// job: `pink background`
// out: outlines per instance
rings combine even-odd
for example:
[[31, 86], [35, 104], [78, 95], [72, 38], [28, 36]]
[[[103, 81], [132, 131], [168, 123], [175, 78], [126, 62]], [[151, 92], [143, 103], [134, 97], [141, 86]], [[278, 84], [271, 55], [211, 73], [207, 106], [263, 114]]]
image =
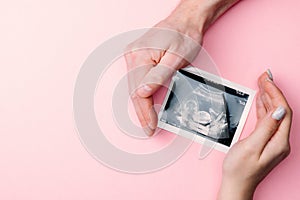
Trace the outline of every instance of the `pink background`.
[[[178, 2], [178, 0], [163, 1], [159, 0], [130, 0], [116, 1], [91, 0], [29, 1], [14, 0], [1, 2], [0, 11], [0, 125], [0, 199], [52, 200], [57, 199], [87, 200], [106, 199], [142, 199], [146, 200], [185, 199], [215, 199], [221, 179], [221, 166], [225, 155], [215, 150], [205, 160], [198, 160], [200, 145], [195, 144], [174, 164], [158, 172], [141, 175], [134, 175], [117, 172], [106, 167], [94, 160], [80, 143], [73, 120], [72, 99], [74, 84], [82, 63], [97, 46], [114, 35], [137, 28], [150, 27], [168, 15]], [[300, 25], [299, 0], [280, 1], [276, 0], [245, 0], [240, 3], [218, 21], [206, 34], [204, 46], [216, 62], [223, 77], [256, 90], [256, 78], [267, 68], [271, 68], [276, 82], [284, 91], [295, 113], [291, 136], [292, 154], [284, 162], [271, 173], [259, 187], [256, 193], [256, 199], [290, 199], [300, 199], [299, 186], [300, 180], [299, 161], [300, 138], [296, 131], [300, 129], [299, 124], [299, 79]], [[110, 119], [107, 117], [108, 138], [119, 147], [132, 152], [149, 152], [164, 147], [175, 135], [168, 133], [142, 141], [129, 138], [121, 134]], [[121, 75], [125, 72], [125, 68], [116, 62], [99, 85], [96, 95], [97, 104], [95, 106], [100, 124], [106, 110], [102, 110], [104, 104], [110, 102], [109, 98], [101, 99], [100, 95], [104, 90], [108, 93]], [[255, 108], [252, 108], [242, 137], [248, 136], [255, 124]], [[116, 74], [115, 79], [109, 79], [110, 74]]]

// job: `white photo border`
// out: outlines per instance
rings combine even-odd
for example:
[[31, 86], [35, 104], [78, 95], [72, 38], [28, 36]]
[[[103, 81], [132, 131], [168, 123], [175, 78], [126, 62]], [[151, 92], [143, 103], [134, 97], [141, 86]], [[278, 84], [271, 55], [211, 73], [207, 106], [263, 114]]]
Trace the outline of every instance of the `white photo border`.
[[[198, 68], [191, 66], [186, 67], [181, 69], [181, 70], [188, 72], [210, 81], [230, 88], [241, 92], [248, 95], [248, 98], [245, 106], [239, 121], [239, 123], [235, 132], [232, 140], [230, 146], [225, 146], [227, 145], [206, 138], [200, 135], [192, 133], [188, 131], [171, 125], [163, 121], [161, 121], [162, 115], [165, 109], [166, 103], [167, 103], [175, 81], [174, 81], [173, 77], [170, 83], [165, 97], [158, 116], [158, 127], [160, 128], [176, 134], [192, 140], [203, 145], [211, 147], [214, 142], [213, 148], [222, 152], [227, 153], [228, 151], [239, 139], [246, 121], [252, 105], [256, 92], [255, 90], [246, 87], [230, 81], [222, 78], [221, 77], [202, 70]], [[176, 76], [177, 71], [173, 76]]]

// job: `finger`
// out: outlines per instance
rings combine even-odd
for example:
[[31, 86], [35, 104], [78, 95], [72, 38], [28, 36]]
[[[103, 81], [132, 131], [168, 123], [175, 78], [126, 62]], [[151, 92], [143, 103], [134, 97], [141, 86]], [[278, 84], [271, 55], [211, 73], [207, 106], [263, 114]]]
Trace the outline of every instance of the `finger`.
[[157, 115], [154, 109], [153, 108], [153, 101], [152, 97], [147, 98], [143, 98], [136, 95], [133, 95], [132, 97], [132, 101], [137, 115], [142, 127], [147, 135], [149, 136], [153, 135], [154, 132], [157, 125]]
[[185, 61], [181, 58], [171, 53], [166, 53], [161, 59], [159, 63], [154, 67], [152, 67], [142, 81], [140, 87], [137, 92], [139, 96], [144, 97], [148, 97], [154, 94], [173, 74], [176, 70], [184, 66]]
[[127, 64], [128, 70], [131, 70], [127, 73], [128, 83], [128, 89], [138, 118], [142, 127], [147, 135], [151, 136], [154, 132], [157, 125], [157, 115], [153, 108], [153, 101], [152, 97], [145, 98], [139, 97], [136, 93], [138, 87], [140, 83], [143, 78], [149, 71], [153, 66], [153, 61], [145, 60], [141, 59], [146, 57], [146, 54], [143, 56], [139, 54], [136, 58], [136, 54], [129, 54], [125, 57]]
[[[269, 77], [267, 73], [264, 73], [259, 79], [259, 84], [262, 89], [264, 92], [264, 102], [267, 102], [272, 109], [281, 105], [282, 106], [286, 109], [286, 116], [279, 128], [278, 134], [279, 136], [282, 132], [283, 134], [283, 138], [287, 138], [288, 140], [289, 132], [285, 131], [288, 130], [291, 124], [292, 116], [292, 111], [285, 97], [282, 92], [271, 79], [267, 78]], [[264, 105], [267, 106], [269, 105]]]
[[128, 87], [129, 91], [136, 113], [141, 125], [144, 130], [145, 133], [149, 136], [153, 135], [157, 122], [157, 117], [156, 113], [153, 108], [153, 101], [152, 97], [148, 97], [146, 98], [140, 97], [136, 94], [137, 88], [139, 85], [139, 80], [141, 80], [144, 75], [148, 72], [151, 67], [151, 66], [147, 65], [146, 66], [138, 67], [128, 72]]
[[262, 164], [266, 164], [274, 161], [275, 160], [281, 161], [282, 160], [289, 155], [290, 151], [290, 146], [289, 137], [292, 119], [292, 117], [287, 113], [282, 121], [279, 126], [276, 132], [270, 140], [266, 145], [261, 154], [260, 159], [259, 159]]
[[261, 164], [267, 164], [269, 163], [279, 161], [276, 163], [278, 163], [289, 155], [290, 151], [290, 145], [289, 138], [292, 119], [292, 114], [288, 110], [285, 116], [279, 126], [276, 132], [270, 140], [266, 145], [261, 155], [259, 161], [260, 159]]
[[286, 113], [286, 111], [285, 107], [281, 106], [280, 106], [271, 112], [268, 112], [266, 116], [260, 121], [255, 130], [247, 139], [247, 143], [248, 141], [256, 150], [259, 156], [263, 151], [263, 150], [267, 144], [279, 127], [282, 119], [283, 119]]
[[261, 84], [271, 100], [273, 105], [277, 106], [275, 105], [281, 104], [285, 106], [286, 112], [284, 119], [283, 119], [278, 128], [276, 132], [271, 139], [266, 145], [261, 155], [260, 159], [262, 163], [265, 163], [272, 162], [279, 159], [280, 161], [286, 157], [289, 154], [290, 150], [289, 140], [291, 124], [292, 122], [292, 111], [286, 99], [283, 94], [277, 86], [271, 81], [263, 82], [265, 81], [261, 80]]
[[[266, 108], [266, 112], [265, 117], [263, 117], [261, 121], [257, 124], [257, 128], [249, 138], [255, 146], [255, 143], [260, 144], [260, 153], [263, 149], [268, 143], [273, 136], [274, 138], [281, 137], [281, 140], [287, 140], [288, 136], [290, 123], [291, 119], [290, 120], [291, 111], [285, 98], [282, 93], [279, 89], [274, 83], [267, 72], [265, 72], [259, 77], [258, 82], [260, 89], [262, 102]], [[275, 108], [282, 110], [275, 113]], [[284, 114], [284, 120], [280, 121]]]
[[257, 96], [256, 99], [256, 107], [257, 119], [258, 121], [262, 119], [266, 114], [267, 113], [266, 108], [264, 105], [263, 101], [262, 100], [262, 95], [261, 91], [260, 91]]
[[[277, 160], [277, 161], [281, 161], [282, 160], [289, 155], [290, 151], [290, 147], [289, 140], [279, 138], [278, 131], [267, 144], [261, 154], [259, 159], [260, 163], [266, 165]], [[289, 132], [289, 127], [288, 129], [284, 129], [288, 132]], [[281, 125], [283, 124], [282, 122]]]
[[269, 77], [267, 72], [264, 72], [259, 78], [258, 83], [263, 92], [263, 94], [267, 94], [267, 97], [271, 99], [268, 100], [269, 104], [271, 101], [271, 105], [269, 106], [277, 107], [280, 105], [282, 105], [288, 107], [290, 107], [289, 106], [282, 92]]
[[135, 90], [136, 90], [140, 83], [144, 77], [150, 70], [154, 65], [155, 64], [154, 62], [149, 55], [147, 51], [145, 51], [139, 50], [132, 53], [129, 53], [125, 54], [125, 59], [127, 66], [127, 71], [128, 71], [127, 75], [130, 93], [130, 94]]

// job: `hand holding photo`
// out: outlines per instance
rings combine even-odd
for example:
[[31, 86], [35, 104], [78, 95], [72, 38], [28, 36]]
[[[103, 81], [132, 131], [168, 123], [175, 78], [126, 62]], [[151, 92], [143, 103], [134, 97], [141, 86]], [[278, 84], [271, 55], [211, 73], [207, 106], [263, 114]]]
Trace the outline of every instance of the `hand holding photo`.
[[232, 145], [237, 142], [243, 128], [253, 100], [254, 99], [255, 91], [223, 79], [217, 76], [201, 70], [197, 68], [189, 66], [176, 72], [171, 82], [159, 115], [158, 127], [174, 133], [194, 140], [205, 145], [204, 141], [209, 140], [216, 143], [215, 148], [226, 153]]

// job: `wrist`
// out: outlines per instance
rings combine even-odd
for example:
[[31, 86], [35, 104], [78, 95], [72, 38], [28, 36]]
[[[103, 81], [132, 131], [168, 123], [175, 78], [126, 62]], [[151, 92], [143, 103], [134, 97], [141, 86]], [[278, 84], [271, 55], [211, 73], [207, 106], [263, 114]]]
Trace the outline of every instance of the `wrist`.
[[225, 12], [237, 2], [240, 0], [182, 0], [176, 8], [164, 21], [168, 24], [172, 25], [181, 26], [180, 28], [189, 35], [193, 37], [197, 37], [197, 35], [203, 35], [205, 31], [209, 28], [209, 26]]
[[223, 179], [221, 185], [218, 196], [218, 200], [252, 200], [256, 187], [254, 184], [249, 184], [245, 181], [241, 183], [228, 179]]

